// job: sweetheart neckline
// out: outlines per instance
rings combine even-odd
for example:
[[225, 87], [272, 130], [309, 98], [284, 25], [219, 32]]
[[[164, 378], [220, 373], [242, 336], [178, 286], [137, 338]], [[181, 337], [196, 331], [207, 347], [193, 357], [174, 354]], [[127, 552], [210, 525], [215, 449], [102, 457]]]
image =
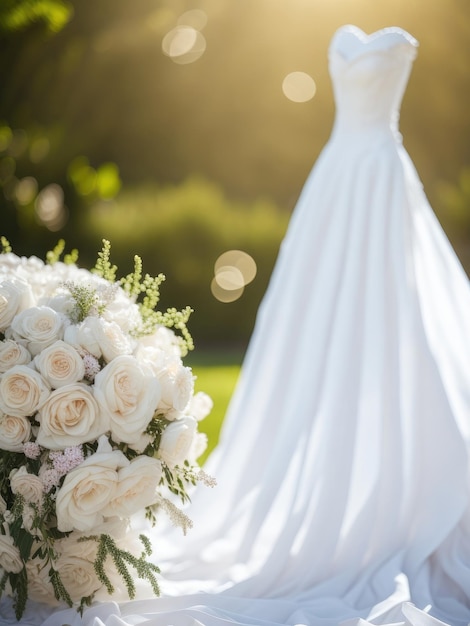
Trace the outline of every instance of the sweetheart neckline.
[[[399, 27], [388, 27], [380, 29], [369, 34], [357, 26], [348, 24], [341, 27], [336, 31], [331, 41], [329, 49], [330, 54], [334, 53], [342, 60], [347, 63], [352, 63], [366, 54], [375, 53], [388, 53], [397, 47], [402, 45], [414, 50], [419, 46], [418, 42], [410, 33]], [[357, 43], [355, 52], [349, 55], [346, 54], [335, 45], [338, 39], [342, 35], [349, 35], [354, 38]], [[401, 40], [394, 39], [393, 44], [380, 48], [373, 48], [374, 41], [385, 38], [390, 35], [399, 35]]]

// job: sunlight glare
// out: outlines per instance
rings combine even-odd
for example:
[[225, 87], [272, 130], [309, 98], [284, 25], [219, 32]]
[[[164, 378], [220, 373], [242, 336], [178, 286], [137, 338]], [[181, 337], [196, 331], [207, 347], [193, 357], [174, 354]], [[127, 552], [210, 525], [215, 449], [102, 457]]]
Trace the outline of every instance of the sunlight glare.
[[233, 266], [224, 266], [220, 267], [215, 275], [215, 279], [217, 283], [222, 289], [231, 291], [243, 288], [245, 283], [243, 275], [241, 271], [237, 268]]
[[239, 298], [243, 293], [244, 287], [248, 284], [255, 278], [257, 270], [256, 262], [249, 254], [240, 250], [229, 250], [219, 256], [214, 265], [214, 277], [211, 284], [211, 291], [215, 298], [224, 303], [233, 302]]
[[251, 282], [255, 278], [257, 270], [256, 263], [252, 257], [247, 253], [240, 250], [230, 250], [220, 255], [215, 264], [214, 269], [216, 277], [222, 269], [224, 270], [228, 267], [232, 267], [240, 272], [243, 278], [243, 284], [245, 285]]
[[215, 276], [211, 284], [211, 291], [214, 297], [218, 300], [223, 303], [228, 303], [236, 301], [242, 294], [244, 290], [243, 286], [237, 289], [233, 289], [229, 290], [223, 289], [218, 283]]
[[191, 26], [184, 26], [180, 25], [168, 32], [162, 40], [162, 49], [165, 55], [169, 56], [175, 63], [182, 64], [192, 63], [201, 57], [206, 48], [206, 41], [203, 35], [197, 30]]
[[63, 189], [58, 184], [50, 184], [43, 189], [38, 195], [35, 201], [35, 209], [38, 220], [51, 231], [55, 232], [64, 226], [68, 216], [63, 203], [64, 197]]
[[282, 85], [282, 89], [285, 96], [291, 101], [300, 103], [309, 101], [313, 98], [316, 92], [316, 85], [314, 79], [308, 74], [304, 72], [296, 71], [288, 74], [284, 79]]

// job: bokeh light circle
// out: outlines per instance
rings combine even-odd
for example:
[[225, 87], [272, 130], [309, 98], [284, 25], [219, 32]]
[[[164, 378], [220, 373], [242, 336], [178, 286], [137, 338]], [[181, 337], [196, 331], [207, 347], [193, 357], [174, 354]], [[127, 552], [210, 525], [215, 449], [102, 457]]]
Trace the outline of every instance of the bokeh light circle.
[[282, 89], [285, 96], [291, 101], [300, 103], [309, 101], [315, 96], [316, 90], [316, 84], [313, 78], [305, 72], [296, 71], [288, 74], [284, 79], [282, 85]]
[[223, 266], [219, 268], [214, 277], [217, 283], [222, 289], [231, 291], [239, 289], [244, 287], [245, 283], [243, 275], [241, 271], [237, 267], [231, 266]]
[[224, 303], [233, 302], [239, 298], [243, 293], [245, 286], [255, 278], [257, 270], [256, 264], [253, 258], [246, 252], [239, 250], [229, 250], [220, 255], [217, 259], [214, 265], [214, 277], [211, 284], [211, 291], [215, 298]]
[[217, 276], [221, 268], [233, 267], [240, 272], [243, 278], [243, 284], [248, 284], [255, 278], [257, 270], [256, 262], [254, 260], [248, 253], [240, 250], [229, 250], [219, 256], [214, 265], [214, 274]]
[[201, 57], [206, 48], [206, 41], [204, 37], [198, 30], [191, 26], [185, 25], [180, 25], [168, 32], [162, 40], [162, 49], [165, 54], [172, 59], [175, 63], [182, 64], [192, 63]]
[[211, 283], [211, 291], [214, 297], [219, 301], [223, 303], [228, 303], [236, 301], [242, 294], [244, 290], [243, 286], [237, 289], [233, 289], [227, 290], [222, 288], [217, 281], [215, 275]]

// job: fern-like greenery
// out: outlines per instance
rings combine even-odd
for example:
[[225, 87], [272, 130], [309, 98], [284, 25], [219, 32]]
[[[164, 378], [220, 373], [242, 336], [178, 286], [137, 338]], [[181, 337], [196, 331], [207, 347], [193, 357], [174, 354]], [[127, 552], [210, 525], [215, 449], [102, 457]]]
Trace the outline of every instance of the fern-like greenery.
[[138, 535], [141, 541], [144, 549], [140, 556], [137, 557], [128, 551], [121, 549], [110, 535], [105, 534], [82, 537], [78, 541], [88, 541], [93, 540], [98, 543], [97, 555], [94, 564], [95, 571], [98, 578], [105, 587], [110, 595], [114, 592], [114, 587], [106, 571], [105, 564], [107, 559], [111, 558], [126, 587], [127, 592], [130, 599], [135, 599], [136, 589], [133, 577], [133, 570], [137, 573], [138, 577], [149, 582], [155, 595], [160, 595], [160, 591], [156, 574], [160, 574], [160, 569], [154, 564], [147, 561], [145, 558], [151, 554], [151, 547], [148, 538], [143, 535]]

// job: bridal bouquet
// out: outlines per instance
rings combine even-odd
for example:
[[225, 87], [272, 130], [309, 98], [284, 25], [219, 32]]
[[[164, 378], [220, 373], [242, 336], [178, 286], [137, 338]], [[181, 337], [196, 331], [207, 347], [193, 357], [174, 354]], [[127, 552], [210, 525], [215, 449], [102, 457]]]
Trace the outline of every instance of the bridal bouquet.
[[8, 242], [3, 237], [0, 258], [0, 594], [12, 597], [17, 618], [21, 618], [28, 599], [51, 604], [65, 603], [81, 610], [93, 600], [134, 598], [138, 577], [158, 595], [158, 567], [150, 560], [151, 546], [148, 537], [133, 530], [130, 518], [139, 513], [153, 524], [160, 509], [186, 530], [192, 523], [174, 501], [187, 502], [190, 490], [199, 479], [211, 486], [214, 481], [197, 466], [197, 459], [206, 447], [205, 435], [198, 432], [198, 421], [211, 412], [212, 400], [202, 392], [195, 394], [191, 368], [183, 366], [183, 356], [194, 347], [186, 324], [192, 309], [157, 311], [162, 276], [143, 275], [141, 258], [135, 256], [133, 272], [117, 281], [117, 268], [110, 263], [110, 243], [105, 241], [93, 271], [78, 268], [76, 250], [60, 259], [65, 248], [62, 240], [44, 262], [35, 257], [21, 258], [12, 253]]

